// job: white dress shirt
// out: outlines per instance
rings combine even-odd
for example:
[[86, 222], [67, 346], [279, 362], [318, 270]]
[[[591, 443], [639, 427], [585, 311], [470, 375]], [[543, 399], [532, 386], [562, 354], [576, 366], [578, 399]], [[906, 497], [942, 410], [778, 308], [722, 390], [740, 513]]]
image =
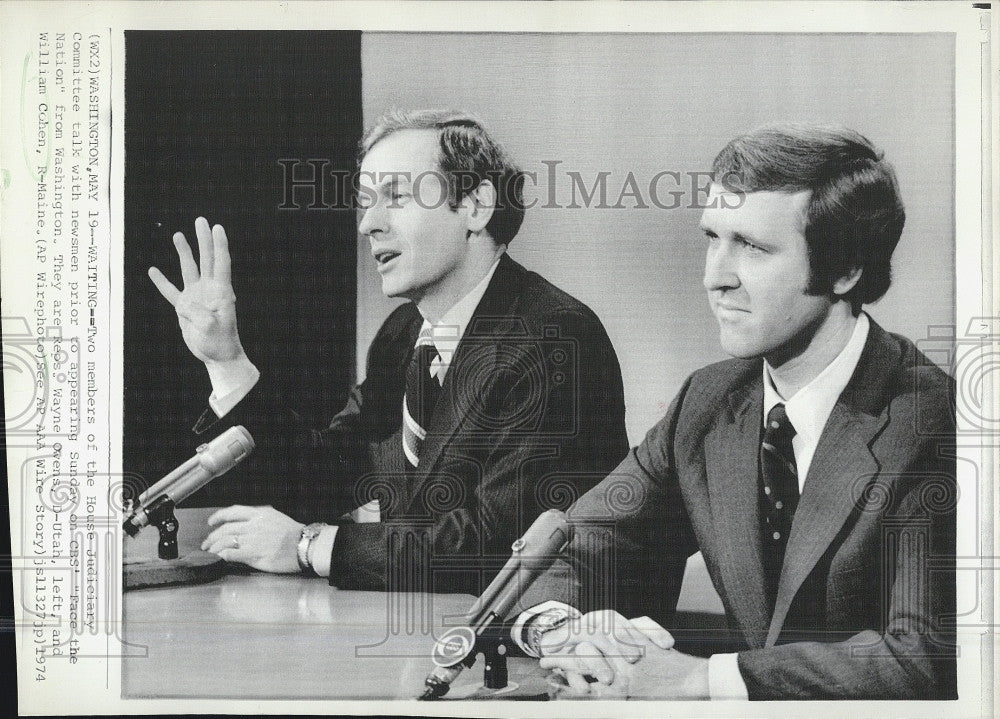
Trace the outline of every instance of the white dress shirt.
[[[795, 431], [792, 442], [796, 463], [800, 495], [804, 490], [812, 459], [826, 423], [839, 397], [847, 386], [861, 357], [867, 338], [870, 324], [866, 314], [862, 312], [846, 345], [833, 361], [816, 377], [787, 400], [775, 390], [768, 364], [764, 361], [763, 376], [764, 393], [762, 427], [770, 410], [778, 403], [784, 403], [787, 415]], [[748, 699], [748, 693], [738, 667], [737, 654], [713, 654], [709, 660], [709, 687], [711, 699]]]
[[421, 327], [420, 334], [429, 333], [440, 356], [432, 362], [430, 371], [443, 383], [453, 357], [478, 305], [486, 291], [499, 263], [499, 257], [478, 284], [444, 314], [435, 324], [425, 318]]
[[221, 418], [233, 409], [252, 389], [260, 379], [260, 372], [245, 355], [237, 360], [230, 362], [206, 365], [212, 388], [212, 392], [209, 398], [209, 406], [217, 416]]

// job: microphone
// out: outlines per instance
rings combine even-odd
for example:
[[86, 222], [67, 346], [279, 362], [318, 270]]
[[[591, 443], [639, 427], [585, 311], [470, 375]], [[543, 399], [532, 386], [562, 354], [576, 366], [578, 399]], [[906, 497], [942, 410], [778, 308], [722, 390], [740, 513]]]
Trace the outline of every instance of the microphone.
[[419, 699], [424, 700], [440, 698], [446, 694], [450, 685], [466, 666], [471, 667], [475, 660], [476, 639], [495, 623], [502, 621], [535, 580], [550, 567], [572, 539], [572, 528], [563, 512], [552, 509], [541, 514], [521, 538], [512, 543], [512, 556], [466, 615], [463, 625], [451, 629], [442, 636], [435, 645], [432, 658], [436, 666], [425, 680], [426, 689]]
[[176, 505], [214, 479], [228, 472], [253, 451], [255, 444], [249, 432], [243, 426], [233, 426], [208, 443], [198, 447], [195, 455], [164, 477], [138, 497], [138, 505], [124, 522], [123, 527], [130, 537], [136, 536], [141, 529], [150, 523], [150, 515], [161, 505], [168, 501]]

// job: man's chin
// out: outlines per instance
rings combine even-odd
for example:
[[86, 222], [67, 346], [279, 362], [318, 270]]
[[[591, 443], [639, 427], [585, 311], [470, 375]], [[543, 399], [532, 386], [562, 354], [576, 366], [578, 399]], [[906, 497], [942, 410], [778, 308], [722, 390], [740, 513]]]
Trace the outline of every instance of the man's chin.
[[406, 288], [395, 282], [387, 278], [383, 278], [381, 287], [384, 295], [389, 298], [407, 298]]
[[742, 359], [752, 359], [761, 356], [761, 352], [759, 346], [755, 343], [745, 338], [735, 337], [726, 333], [720, 333], [720, 343], [724, 352], [732, 357]]

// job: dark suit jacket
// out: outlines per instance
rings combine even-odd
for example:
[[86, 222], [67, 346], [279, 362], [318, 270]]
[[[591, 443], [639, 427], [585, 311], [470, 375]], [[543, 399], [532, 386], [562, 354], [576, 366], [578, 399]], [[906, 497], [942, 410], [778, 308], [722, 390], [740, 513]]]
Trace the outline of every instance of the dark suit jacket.
[[763, 396], [761, 360], [729, 360], [698, 371], [688, 379], [665, 416], [607, 479], [583, 496], [571, 512], [579, 527], [571, 552], [584, 581], [582, 601], [587, 608], [615, 607], [626, 616], [650, 615], [670, 627], [687, 556], [700, 549], [724, 606], [731, 633], [741, 651], [737, 660], [751, 699], [955, 697], [954, 603], [955, 465], [952, 381], [905, 339], [888, 333], [873, 323], [855, 374], [832, 411], [815, 452], [794, 519], [773, 612], [765, 600], [758, 475]]
[[[565, 509], [620, 462], [627, 452], [622, 381], [618, 360], [602, 324], [588, 307], [504, 255], [453, 357], [415, 470], [406, 462], [401, 443], [402, 409], [406, 370], [422, 320], [414, 304], [406, 303], [390, 314], [370, 346], [365, 381], [353, 390], [345, 408], [322, 430], [310, 430], [269, 390], [265, 379], [224, 420], [224, 424], [245, 424], [258, 443], [249, 471], [271, 474], [273, 481], [298, 482], [315, 494], [319, 517], [340, 524], [333, 551], [330, 583], [346, 589], [392, 589], [479, 592], [509, 557], [511, 543], [547, 508]], [[380, 500], [382, 522], [356, 524], [339, 520], [343, 513], [376, 498]]]

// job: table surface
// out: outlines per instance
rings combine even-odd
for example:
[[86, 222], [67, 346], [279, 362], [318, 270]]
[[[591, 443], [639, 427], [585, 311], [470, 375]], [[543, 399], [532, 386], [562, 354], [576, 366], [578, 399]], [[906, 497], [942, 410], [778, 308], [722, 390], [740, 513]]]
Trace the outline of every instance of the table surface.
[[[206, 584], [128, 590], [123, 596], [124, 638], [132, 646], [123, 662], [123, 696], [135, 698], [411, 699], [422, 693], [424, 679], [433, 666], [430, 656], [436, 637], [459, 622], [474, 600], [472, 596], [339, 591], [320, 578], [238, 571]], [[510, 698], [535, 697], [545, 693], [545, 679], [536, 662], [522, 657], [509, 660], [510, 681], [518, 687], [498, 696]], [[205, 520], [211, 509], [178, 509], [180, 555], [196, 548], [208, 531]], [[126, 538], [125, 561], [156, 557], [157, 531], [146, 527], [136, 539]], [[483, 658], [454, 682], [449, 698], [481, 695]]]

